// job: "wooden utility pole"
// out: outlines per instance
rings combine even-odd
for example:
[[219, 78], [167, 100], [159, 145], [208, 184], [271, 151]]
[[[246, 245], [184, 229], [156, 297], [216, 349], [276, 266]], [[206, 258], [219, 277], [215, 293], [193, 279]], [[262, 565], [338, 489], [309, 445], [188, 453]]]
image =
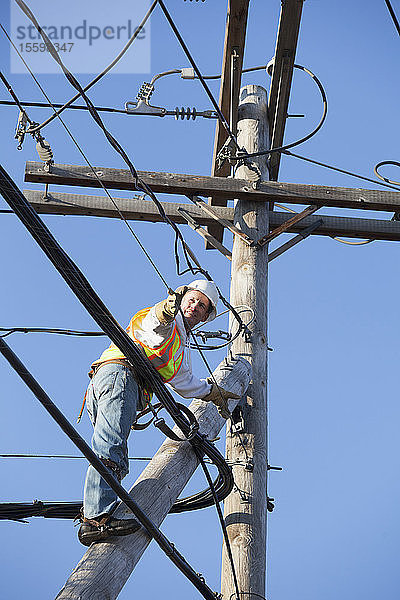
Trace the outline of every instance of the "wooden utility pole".
[[[235, 430], [227, 428], [226, 456], [228, 460], [238, 464], [233, 467], [236, 488], [225, 501], [225, 519], [233, 554], [240, 592], [245, 592], [244, 598], [251, 598], [250, 592], [265, 596], [266, 550], [266, 526], [267, 504], [266, 487], [267, 465], [267, 271], [268, 261], [266, 245], [260, 248], [250, 246], [236, 236], [233, 243], [232, 265], [231, 304], [237, 307], [244, 305], [249, 308], [249, 312], [243, 314], [255, 319], [250, 326], [251, 338], [246, 340], [242, 335], [233, 344], [232, 352], [248, 359], [252, 363], [253, 377], [246, 401], [240, 406], [241, 416]], [[269, 134], [266, 91], [261, 86], [249, 85], [241, 88], [238, 119], [238, 143], [250, 153], [269, 149]], [[262, 204], [245, 200], [237, 200], [235, 208], [234, 224], [239, 227], [251, 238], [258, 239], [268, 230], [268, 203]], [[245, 165], [237, 167], [235, 177], [249, 180], [249, 187], [260, 179], [265, 180], [269, 178], [266, 155], [251, 160], [250, 168]], [[229, 600], [235, 592], [229, 559], [224, 546], [222, 568], [222, 592], [224, 600]]]

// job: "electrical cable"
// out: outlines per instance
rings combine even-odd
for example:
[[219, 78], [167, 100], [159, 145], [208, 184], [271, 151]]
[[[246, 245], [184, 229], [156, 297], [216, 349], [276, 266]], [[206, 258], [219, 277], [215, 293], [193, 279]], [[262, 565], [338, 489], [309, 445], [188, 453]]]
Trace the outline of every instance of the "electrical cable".
[[289, 156], [291, 156], [310, 163], [332, 170], [363, 180], [397, 191], [400, 189], [392, 186], [358, 174], [353, 172], [336, 167], [310, 158], [299, 155], [287, 150], [283, 151], [283, 153]]
[[14, 333], [44, 333], [62, 335], [83, 337], [87, 337], [106, 336], [102, 331], [85, 331], [65, 329], [55, 328], [33, 327], [11, 327], [7, 328], [3, 327], [0, 327], [0, 332], [6, 332], [6, 334], [0, 336], [1, 337], [6, 337]]
[[[69, 459], [77, 459], [82, 460], [86, 458], [84, 456], [68, 455], [62, 455], [54, 454], [56, 455], [38, 454], [28, 454], [20, 453], [18, 454], [8, 453], [6, 454], [0, 454], [0, 458], [31, 458]], [[129, 460], [136, 461], [148, 461], [152, 460], [151, 457], [128, 457]]]
[[196, 447], [195, 450], [196, 454], [201, 465], [211, 491], [222, 531], [231, 569], [232, 577], [234, 584], [236, 596], [236, 600], [240, 600], [240, 595], [239, 588], [235, 566], [230, 542], [226, 526], [221, 508], [215, 491], [213, 483], [208, 470], [206, 466], [202, 455]]
[[246, 160], [249, 158], [267, 155], [269, 155], [275, 152], [283, 152], [288, 149], [299, 145], [310, 139], [320, 130], [326, 119], [328, 106], [326, 93], [318, 77], [307, 68], [301, 65], [294, 64], [294, 67], [307, 73], [314, 81], [318, 87], [322, 98], [323, 106], [323, 110], [322, 115], [318, 124], [310, 133], [298, 140], [289, 144], [274, 148], [262, 151], [250, 153], [240, 153], [240, 155], [232, 158], [232, 160]]
[[386, 5], [392, 18], [393, 22], [398, 33], [400, 36], [400, 25], [393, 8], [389, 0], [385, 0]]
[[[32, 126], [33, 122], [29, 117], [27, 113], [24, 109], [21, 102], [19, 100], [14, 91], [12, 87], [7, 80], [2, 72], [0, 70], [0, 78], [9, 92], [13, 99], [15, 104], [19, 107], [20, 111], [24, 114], [29, 124]], [[1, 23], [0, 27], [2, 27]]]
[[211, 91], [205, 81], [199, 69], [182, 37], [164, 3], [163, 0], [158, 0], [158, 3], [162, 10], [178, 41], [197, 75], [219, 118], [228, 135], [235, 145], [238, 150], [240, 150], [237, 140], [231, 130], [227, 121], [222, 112]]
[[[158, 0], [154, 0], [146, 14], [143, 18], [140, 24], [126, 44], [120, 52], [111, 63], [88, 84], [84, 88], [84, 92], [88, 91], [91, 87], [95, 84], [115, 66], [123, 56], [142, 30], [157, 4]], [[64, 109], [67, 108], [81, 96], [79, 92], [59, 109], [55, 114], [50, 116], [47, 120], [37, 126], [37, 130], [40, 130], [62, 113]], [[30, 19], [28, 12], [27, 14], [21, 5], [18, 0], [15, 0], [20, 7]], [[29, 10], [27, 6], [25, 5], [26, 9]]]
[[[53, 108], [59, 108], [65, 106], [59, 103], [52, 103], [52, 104], [41, 102], [34, 102], [18, 101], [11, 102], [13, 101], [0, 100], [0, 105], [13, 106], [18, 105], [22, 111], [22, 107]], [[122, 109], [118, 109], [109, 107], [103, 107], [95, 106], [95, 109], [100, 112], [105, 112], [125, 114], [130, 114], [126, 110]], [[76, 105], [72, 105], [65, 108], [77, 110], [83, 110], [87, 111], [89, 110], [87, 106]], [[1, 29], [3, 27], [0, 25]]]
[[382, 161], [376, 164], [374, 168], [374, 172], [377, 177], [383, 181], [384, 181], [390, 184], [399, 185], [400, 187], [400, 181], [391, 180], [381, 175], [378, 171], [378, 169], [382, 166], [387, 165], [391, 165], [395, 166], [400, 167], [400, 162], [388, 160], [384, 161]]

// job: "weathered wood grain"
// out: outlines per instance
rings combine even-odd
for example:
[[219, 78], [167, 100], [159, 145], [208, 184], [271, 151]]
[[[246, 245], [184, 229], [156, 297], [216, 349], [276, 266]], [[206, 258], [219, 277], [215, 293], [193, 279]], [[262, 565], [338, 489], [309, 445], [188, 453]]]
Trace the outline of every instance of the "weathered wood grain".
[[[299, 223], [294, 223], [289, 230], [295, 234], [315, 224], [320, 223], [313, 235], [350, 237], [355, 238], [395, 241], [400, 241], [400, 222], [387, 219], [368, 219], [320, 215], [312, 217], [306, 217]], [[119, 218], [118, 213], [107, 197], [49, 192], [49, 200], [43, 199], [43, 192], [28, 190], [24, 190], [24, 194], [38, 214], [49, 214], [87, 216], [114, 218]], [[126, 218], [132, 220], [155, 222], [159, 222], [163, 219], [152, 201], [131, 199], [114, 198]], [[178, 224], [187, 222], [180, 213], [178, 208], [183, 208], [201, 225], [208, 225], [213, 219], [198, 207], [185, 203], [163, 202], [162, 206], [169, 218]], [[290, 218], [290, 212], [269, 211], [269, 224], [271, 230], [287, 222]], [[233, 222], [234, 209], [226, 207], [212, 207], [212, 211], [221, 217], [221, 222]], [[209, 208], [203, 201], [202, 206]]]
[[[235, 235], [233, 247], [232, 264], [231, 302], [233, 306], [245, 305], [250, 309], [249, 314], [254, 315], [254, 321], [250, 327], [252, 340], [248, 341], [240, 335], [233, 344], [233, 352], [249, 359], [252, 365], [253, 377], [246, 400], [242, 405], [244, 430], [241, 434], [242, 446], [237, 432], [228, 427], [226, 447], [227, 458], [234, 464], [233, 471], [237, 488], [226, 498], [224, 514], [233, 555], [240, 591], [248, 594], [252, 592], [264, 596], [265, 592], [266, 555], [266, 473], [267, 469], [266, 440], [267, 343], [267, 244], [259, 249], [250, 247]], [[239, 144], [251, 152], [268, 147], [269, 140], [266, 91], [261, 87], [249, 85], [241, 89], [238, 129]], [[235, 209], [235, 225], [254, 239], [259, 239], [268, 229], [268, 204], [259, 205], [255, 202], [238, 200]], [[224, 600], [236, 596], [228, 555], [224, 545], [222, 571], [222, 591]], [[255, 171], [243, 166], [238, 169], [237, 176], [254, 180]], [[268, 176], [265, 156], [257, 159], [257, 166], [262, 177]], [[252, 463], [253, 471], [243, 468], [249, 458]]]
[[[240, 178], [236, 179], [195, 175], [138, 171], [139, 177], [157, 193], [206, 196], [217, 195], [231, 200], [236, 199], [259, 202], [284, 202], [303, 205], [316, 204], [321, 206], [396, 212], [400, 211], [400, 192], [309, 185], [268, 181], [248, 181]], [[88, 167], [72, 165], [53, 165], [50, 174], [44, 170], [43, 163], [37, 162], [26, 162], [25, 180], [32, 182], [95, 188], [102, 187]], [[96, 172], [104, 185], [110, 189], [118, 189], [135, 190], [135, 186], [129, 170], [95, 167]]]

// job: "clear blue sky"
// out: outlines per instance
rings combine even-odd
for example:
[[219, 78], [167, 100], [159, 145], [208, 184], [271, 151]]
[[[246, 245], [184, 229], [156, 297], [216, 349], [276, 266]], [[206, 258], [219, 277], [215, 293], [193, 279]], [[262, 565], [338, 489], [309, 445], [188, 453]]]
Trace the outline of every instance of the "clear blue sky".
[[[282, 472], [271, 472], [269, 493], [277, 501], [274, 513], [268, 516], [268, 599], [273, 600], [398, 599], [400, 584], [398, 566], [400, 445], [398, 431], [400, 412], [398, 399], [399, 317], [398, 242], [380, 242], [354, 247], [314, 235], [271, 264], [269, 286], [269, 368], [269, 463], [284, 467]], [[398, 61], [400, 41], [383, 0], [305, 1], [296, 61], [314, 71], [324, 84], [329, 99], [329, 117], [318, 135], [298, 149], [298, 153], [372, 177], [373, 165], [382, 160], [398, 160]], [[45, 222], [85, 274], [122, 325], [137, 309], [161, 299], [166, 291], [124, 225], [111, 219], [47, 216]], [[81, 329], [97, 328], [15, 216], [1, 214], [2, 296], [1, 326], [48, 326]], [[70, 521], [34, 519], [28, 525], [1, 521], [1, 597], [9, 600], [53, 598], [84, 552]], [[140, 170], [209, 174], [215, 122], [106, 115], [104, 120]], [[16, 334], [6, 339], [69, 419], [75, 421], [86, 385], [88, 365], [103, 350], [105, 340]], [[75, 454], [75, 449], [5, 362], [0, 360], [2, 389], [1, 452]], [[42, 500], [79, 501], [86, 467], [84, 460], [0, 459], [1, 502]], [[159, 9], [150, 20], [151, 67], [141, 74], [134, 62], [135, 45], [123, 60], [127, 72], [105, 77], [89, 94], [95, 104], [122, 108], [126, 100], [134, 100], [141, 83], [160, 71], [189, 66]], [[188, 2], [169, 0], [167, 4], [204, 74], [220, 71], [227, 1]], [[213, 508], [196, 513], [168, 517], [161, 528], [213, 588], [219, 590], [221, 534]], [[137, 596], [152, 599], [165, 594], [178, 600], [201, 597], [153, 544], [120, 594], [122, 600]], [[274, 54], [280, 1], [251, 1], [244, 66], [264, 65]], [[37, 159], [34, 143], [28, 137], [20, 153], [13, 138], [18, 109], [4, 106], [0, 108], [1, 161], [21, 188], [38, 189], [36, 185], [23, 183], [24, 161]], [[298, 139], [318, 122], [321, 106], [314, 84], [302, 73], [295, 74], [289, 112], [306, 114], [306, 119], [289, 120], [285, 140]], [[94, 166], [125, 167], [88, 116], [70, 110], [65, 119]], [[203, 110], [212, 108], [199, 83], [170, 76], [159, 81], [151, 103], [171, 109], [183, 105]], [[186, 281], [176, 275], [172, 250], [173, 236], [166, 224], [132, 224], [172, 286]], [[289, 158], [282, 158], [280, 181], [351, 187], [379, 187]], [[181, 227], [185, 237], [227, 296], [229, 292], [230, 264], [221, 255], [204, 251], [202, 240], [188, 228]], [[0, 35], [1, 66], [21, 100], [43, 100], [30, 75], [10, 73], [8, 42]], [[43, 133], [53, 147], [56, 163], [82, 164], [82, 159], [59, 123], [53, 122]], [[131, 456], [151, 456], [163, 440], [153, 429], [130, 436]], [[40, 75], [40, 80], [53, 102], [62, 102], [74, 94], [62, 74]], [[323, 210], [327, 214], [390, 218], [392, 214]], [[263, 72], [245, 75], [243, 82], [269, 86], [269, 79]], [[1, 2], [0, 21], [10, 29], [10, 2]], [[143, 464], [134, 461], [125, 484], [129, 488]], [[78, 429], [89, 442], [92, 429], [86, 415]], [[52, 111], [32, 108], [28, 113], [39, 122]], [[71, 2], [76, 14], [90, 20], [79, 2]], [[214, 367], [224, 355], [212, 352], [208, 357]], [[118, 9], [125, 20], [129, 3], [124, 1]], [[199, 359], [194, 360], [197, 374], [206, 373]], [[78, 79], [85, 84], [94, 74], [79, 74]], [[200, 475], [190, 489], [205, 487]], [[399, 181], [400, 175], [394, 169], [386, 174]], [[0, 99], [10, 99], [5, 88], [1, 88]], [[392, 1], [400, 18], [400, 0]], [[100, 67], [108, 61], [99, 51]], [[75, 188], [72, 193], [97, 193]], [[211, 87], [217, 96], [218, 83]]]

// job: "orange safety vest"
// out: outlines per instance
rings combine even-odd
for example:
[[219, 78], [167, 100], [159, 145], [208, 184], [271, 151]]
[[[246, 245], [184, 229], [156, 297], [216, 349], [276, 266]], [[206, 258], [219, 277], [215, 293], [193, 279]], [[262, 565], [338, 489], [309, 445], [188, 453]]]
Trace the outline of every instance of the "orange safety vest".
[[[184, 352], [184, 348], [175, 322], [171, 335], [167, 340], [157, 348], [150, 348], [136, 338], [135, 331], [140, 329], [143, 320], [149, 312], [151, 308], [145, 308], [135, 314], [132, 318], [127, 329], [128, 335], [138, 344], [142, 347], [146, 355], [161, 376], [164, 382], [170, 381], [177, 373], [182, 363]], [[92, 367], [113, 359], [125, 359], [124, 354], [112, 343], [102, 354], [98, 360], [93, 363]]]

